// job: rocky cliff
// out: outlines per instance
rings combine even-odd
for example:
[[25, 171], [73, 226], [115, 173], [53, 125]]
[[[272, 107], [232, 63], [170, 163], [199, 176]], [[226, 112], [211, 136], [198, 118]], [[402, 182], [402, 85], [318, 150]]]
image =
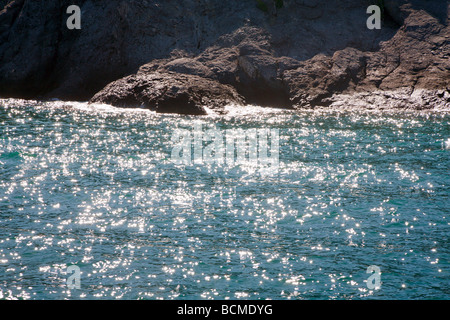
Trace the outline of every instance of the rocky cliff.
[[[282, 1], [264, 0], [157, 0], [137, 1], [52, 0], [46, 1], [18, 0], [2, 1], [0, 15], [0, 97], [55, 98], [109, 103], [121, 107], [144, 106], [158, 111], [191, 114], [203, 114], [205, 105], [221, 113], [226, 103], [243, 104], [247, 103], [286, 108], [305, 108], [342, 104], [346, 95], [356, 95], [363, 105], [375, 105], [417, 109], [450, 106], [450, 32], [448, 21], [450, 7], [447, 0], [422, 1], [416, 0], [286, 0]], [[382, 29], [369, 30], [366, 26], [367, 7], [377, 3], [383, 10]], [[70, 30], [66, 27], [67, 7], [76, 3], [81, 9], [81, 30]]]

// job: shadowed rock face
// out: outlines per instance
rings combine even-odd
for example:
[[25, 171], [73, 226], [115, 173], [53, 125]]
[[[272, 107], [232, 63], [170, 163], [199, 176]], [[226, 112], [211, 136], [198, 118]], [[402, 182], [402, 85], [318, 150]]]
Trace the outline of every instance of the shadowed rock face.
[[[366, 8], [375, 1], [345, 0], [334, 3], [324, 0], [285, 0], [281, 10], [270, 6], [267, 14], [258, 9], [254, 0], [118, 1], [77, 1], [82, 10], [82, 30], [68, 30], [65, 25], [68, 16], [65, 11], [72, 1], [57, 0], [42, 2], [28, 0], [0, 1], [3, 9], [0, 13], [0, 95], [30, 98], [53, 98], [84, 100], [109, 103], [118, 106], [142, 106], [164, 112], [203, 114], [205, 105], [221, 113], [225, 103], [248, 103], [287, 108], [300, 108], [331, 105], [338, 94], [400, 90], [412, 96], [426, 91], [427, 107], [449, 104], [450, 54], [448, 17], [449, 5], [446, 0], [425, 1], [413, 0], [384, 0], [385, 14], [382, 30], [367, 30], [366, 25]], [[436, 92], [436, 99], [429, 99], [430, 92]]]

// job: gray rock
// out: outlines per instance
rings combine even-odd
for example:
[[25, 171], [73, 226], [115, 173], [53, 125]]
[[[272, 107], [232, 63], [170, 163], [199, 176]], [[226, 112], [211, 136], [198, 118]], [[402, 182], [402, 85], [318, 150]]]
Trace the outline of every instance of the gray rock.
[[336, 94], [329, 98], [329, 105], [334, 109], [342, 109], [353, 110], [357, 109], [378, 110], [387, 110], [391, 111], [400, 110], [441, 110], [450, 111], [450, 94], [446, 89], [438, 90], [418, 89], [412, 90], [408, 87], [392, 90], [376, 90], [368, 92], [363, 92], [348, 94]]

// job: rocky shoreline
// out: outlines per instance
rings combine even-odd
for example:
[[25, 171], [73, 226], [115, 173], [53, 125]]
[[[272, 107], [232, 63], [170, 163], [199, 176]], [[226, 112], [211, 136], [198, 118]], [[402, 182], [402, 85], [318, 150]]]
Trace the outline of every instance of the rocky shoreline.
[[[320, 0], [285, 0], [282, 7], [263, 12], [254, 5], [256, 1], [184, 1], [180, 3], [169, 1], [110, 1], [101, 8], [112, 20], [109, 30], [102, 28], [107, 17], [101, 18], [100, 7], [89, 0], [79, 1], [83, 11], [83, 29], [77, 33], [64, 30], [61, 20], [53, 23], [47, 12], [37, 9], [37, 16], [27, 18], [28, 10], [33, 10], [33, 3], [26, 0], [8, 1], [0, 16], [0, 77], [0, 97], [58, 98], [105, 103], [120, 107], [144, 107], [158, 112], [200, 115], [206, 113], [206, 107], [220, 114], [227, 104], [243, 105], [248, 104], [293, 109], [352, 105], [363, 108], [392, 109], [450, 109], [450, 29], [448, 23], [449, 3], [445, 1], [383, 0], [384, 18], [382, 30], [367, 30], [365, 22], [367, 18], [366, 9], [373, 1], [345, 0], [335, 4]], [[46, 5], [51, 13], [65, 6], [65, 0]], [[154, 18], [146, 23], [143, 17], [144, 13]], [[34, 27], [34, 34], [26, 28]]]

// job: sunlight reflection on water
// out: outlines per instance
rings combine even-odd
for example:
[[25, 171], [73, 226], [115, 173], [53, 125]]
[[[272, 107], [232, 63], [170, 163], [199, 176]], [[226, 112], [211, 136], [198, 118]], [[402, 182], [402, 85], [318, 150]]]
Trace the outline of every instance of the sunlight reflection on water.
[[[449, 156], [450, 116], [445, 113], [384, 113], [316, 111], [293, 112], [274, 109], [256, 113], [257, 107], [251, 107], [240, 114], [236, 107], [226, 116], [194, 117], [156, 114], [145, 110], [122, 110], [103, 105], [62, 102], [41, 103], [18, 100], [0, 100], [0, 298], [51, 299], [70, 298], [181, 299], [303, 299], [386, 298], [390, 299], [449, 298]], [[231, 166], [212, 164], [175, 165], [170, 159], [171, 135], [176, 128], [192, 129], [194, 122], [221, 130], [240, 128], [278, 128], [280, 132], [280, 168], [276, 175], [262, 176], [250, 166]], [[381, 266], [383, 286], [373, 292], [366, 287], [366, 268], [371, 265]], [[81, 268], [81, 290], [67, 289], [65, 269], [73, 263]]]

